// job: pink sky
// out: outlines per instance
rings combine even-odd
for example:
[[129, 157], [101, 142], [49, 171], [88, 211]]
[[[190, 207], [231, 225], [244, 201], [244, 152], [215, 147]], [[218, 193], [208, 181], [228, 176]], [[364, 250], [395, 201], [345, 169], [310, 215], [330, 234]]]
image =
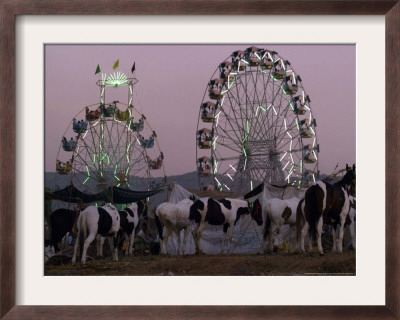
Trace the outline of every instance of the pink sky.
[[[199, 110], [207, 84], [219, 64], [227, 59], [233, 51], [243, 50], [252, 45], [262, 48], [277, 51], [280, 56], [290, 61], [293, 69], [301, 76], [303, 86], [310, 97], [313, 115], [317, 120], [317, 136], [320, 147], [319, 166], [321, 173], [330, 174], [339, 162], [339, 167], [344, 167], [346, 163], [353, 164], [356, 159], [356, 77], [356, 45], [279, 45], [257, 44], [238, 44], [234, 45], [45, 45], [45, 171], [55, 171], [55, 164], [61, 140], [73, 117], [88, 105], [99, 103], [99, 87], [94, 83], [99, 79], [99, 75], [94, 75], [98, 63], [103, 72], [112, 72], [113, 63], [119, 58], [119, 71], [125, 72], [129, 77], [132, 64], [136, 63], [135, 77], [140, 81], [134, 87], [136, 99], [133, 104], [137, 110], [145, 115], [152, 128], [156, 131], [161, 149], [165, 157], [164, 165], [167, 175], [178, 175], [196, 170], [196, 133]], [[122, 95], [117, 97], [122, 102], [127, 103], [127, 91], [123, 91]]]

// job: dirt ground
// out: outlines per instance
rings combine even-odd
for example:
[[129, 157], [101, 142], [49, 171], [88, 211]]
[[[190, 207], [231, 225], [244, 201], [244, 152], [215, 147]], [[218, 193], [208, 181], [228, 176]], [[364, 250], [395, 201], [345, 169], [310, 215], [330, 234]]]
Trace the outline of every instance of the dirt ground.
[[347, 251], [342, 254], [330, 253], [321, 256], [317, 253], [291, 254], [281, 252], [263, 255], [194, 255], [176, 256], [156, 255], [121, 257], [118, 262], [112, 261], [110, 257], [88, 260], [86, 266], [72, 266], [70, 257], [61, 255], [52, 257], [45, 265], [44, 275], [48, 276], [91, 275], [101, 276], [106, 275], [137, 276], [142, 275], [165, 276], [243, 276], [258, 275], [262, 276], [305, 275], [356, 275], [355, 251]]

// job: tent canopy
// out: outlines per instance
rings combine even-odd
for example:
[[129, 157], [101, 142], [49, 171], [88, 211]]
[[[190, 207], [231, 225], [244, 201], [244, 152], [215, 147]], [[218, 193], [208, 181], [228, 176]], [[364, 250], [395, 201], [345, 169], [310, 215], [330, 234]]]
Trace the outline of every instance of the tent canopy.
[[148, 191], [134, 191], [130, 189], [114, 187], [111, 187], [99, 193], [95, 194], [85, 193], [81, 191], [72, 184], [63, 189], [52, 192], [45, 192], [45, 199], [56, 200], [60, 200], [68, 202], [76, 203], [80, 202], [87, 203], [101, 201], [111, 202], [119, 204], [126, 203], [130, 203], [139, 201], [156, 194], [168, 188], [168, 186], [166, 186], [156, 189]]

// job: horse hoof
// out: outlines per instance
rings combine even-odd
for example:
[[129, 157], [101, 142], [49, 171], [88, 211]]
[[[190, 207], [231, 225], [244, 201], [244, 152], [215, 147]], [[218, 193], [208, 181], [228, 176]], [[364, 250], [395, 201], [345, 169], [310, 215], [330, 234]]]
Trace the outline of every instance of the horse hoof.
[[324, 253], [321, 253], [318, 255], [323, 256], [324, 256]]

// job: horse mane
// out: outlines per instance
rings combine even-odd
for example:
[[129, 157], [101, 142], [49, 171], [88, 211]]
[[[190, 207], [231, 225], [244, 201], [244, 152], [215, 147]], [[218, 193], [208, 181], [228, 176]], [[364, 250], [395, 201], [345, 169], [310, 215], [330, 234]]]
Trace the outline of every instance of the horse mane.
[[259, 194], [263, 191], [264, 187], [264, 183], [262, 183], [259, 185], [251, 191], [243, 196], [243, 200], [244, 198], [245, 200], [253, 197]]

